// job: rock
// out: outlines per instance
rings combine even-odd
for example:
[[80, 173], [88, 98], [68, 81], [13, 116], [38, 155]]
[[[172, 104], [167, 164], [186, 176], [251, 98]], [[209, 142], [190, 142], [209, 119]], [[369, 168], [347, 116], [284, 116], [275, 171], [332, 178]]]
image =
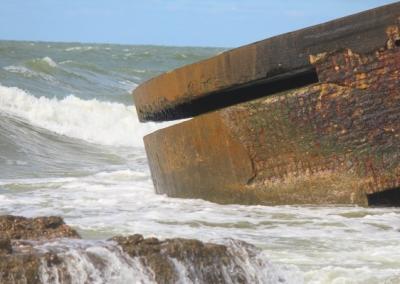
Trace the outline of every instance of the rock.
[[[24, 244], [24, 251], [20, 251], [17, 249], [11, 253], [4, 255], [0, 254], [0, 283], [5, 284], [25, 283], [32, 284], [42, 283], [41, 278], [42, 273], [41, 266], [44, 262], [48, 265], [56, 267], [59, 263], [57, 254], [51, 253], [45, 253], [34, 250], [31, 244]], [[64, 269], [61, 267], [60, 271]], [[68, 283], [67, 281], [62, 283]]]
[[44, 253], [34, 250], [31, 240], [38, 240], [45, 241], [58, 238], [80, 238], [79, 234], [69, 226], [65, 224], [62, 218], [53, 216], [49, 217], [28, 218], [16, 216], [6, 215], [0, 217], [0, 283], [8, 284], [21, 283], [31, 283], [33, 284], [40, 283], [40, 267], [43, 261], [51, 265], [56, 265], [58, 258], [56, 254], [52, 253]]
[[246, 272], [234, 261], [235, 258], [226, 246], [222, 245], [207, 243], [203, 243], [197, 240], [185, 239], [168, 239], [161, 241], [155, 238], [144, 239], [140, 234], [126, 237], [118, 236], [111, 239], [119, 244], [123, 249], [127, 253], [132, 257], [139, 257], [143, 263], [153, 271], [155, 279], [157, 283], [173, 283], [177, 282], [180, 276], [177, 266], [191, 267], [185, 271], [187, 277], [192, 281], [196, 283], [224, 283], [228, 282], [226, 273], [227, 267], [232, 272], [229, 276], [232, 283], [245, 283], [245, 276]]
[[24, 283], [40, 283], [39, 267], [41, 262], [40, 258], [36, 255], [9, 255], [5, 256], [0, 254], [0, 282], [5, 284]]
[[80, 238], [79, 234], [69, 226], [65, 224], [62, 218], [53, 216], [47, 217], [28, 218], [8, 215], [4, 216], [0, 216], [0, 239], [4, 238], [16, 240], [23, 239], [38, 240], [43, 239], [66, 238]]
[[[2, 236], [0, 240], [0, 283], [4, 284], [25, 283], [91, 283], [95, 282], [116, 283], [117, 279], [137, 279], [141, 283], [178, 283], [182, 282], [195, 283], [265, 283], [271, 276], [257, 273], [269, 265], [256, 258], [257, 254], [253, 246], [240, 242], [235, 243], [241, 247], [235, 251], [230, 247], [218, 244], [206, 243], [195, 240], [177, 238], [173, 239], [160, 240], [156, 238], [145, 238], [141, 235], [124, 236], [117, 236], [105, 242], [90, 242], [79, 240], [78, 234], [68, 226], [58, 217], [27, 218], [11, 216], [1, 216], [0, 221], [0, 232]], [[124, 273], [123, 278], [116, 278], [119, 273]], [[126, 277], [125, 273], [132, 273], [131, 277]], [[69, 238], [72, 240], [58, 239], [58, 238]]]
[[0, 239], [0, 255], [4, 254], [8, 254], [12, 253], [12, 248], [10, 239], [6, 238], [8, 239]]

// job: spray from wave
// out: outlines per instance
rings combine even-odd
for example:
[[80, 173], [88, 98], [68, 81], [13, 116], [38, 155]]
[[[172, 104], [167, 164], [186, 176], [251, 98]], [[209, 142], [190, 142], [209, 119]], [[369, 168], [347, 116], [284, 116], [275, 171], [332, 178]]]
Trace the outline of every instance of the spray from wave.
[[101, 102], [96, 99], [86, 100], [70, 95], [62, 99], [42, 97], [38, 98], [21, 89], [14, 87], [8, 87], [0, 86], [0, 111], [23, 119], [35, 126], [43, 128], [58, 134], [67, 136], [102, 145], [121, 146], [142, 147], [142, 137], [152, 131], [165, 126], [153, 123], [143, 124], [139, 124], [134, 106], [127, 106], [119, 103], [111, 102]]
[[[278, 270], [267, 265], [268, 272], [278, 272], [271, 282], [314, 283], [399, 283], [400, 273], [399, 210], [391, 208], [305, 207], [250, 207], [231, 205], [218, 205], [199, 200], [171, 199], [154, 193], [144, 151], [141, 136], [164, 125], [138, 124], [130, 92], [136, 85], [161, 73], [211, 56], [223, 50], [212, 48], [187, 48], [99, 44], [18, 42], [0, 41], [0, 213], [26, 216], [61, 215], [88, 240], [79, 244], [63, 243], [45, 244], [45, 251], [56, 251], [60, 258], [61, 271], [71, 270], [76, 284], [92, 279], [91, 283], [134, 283], [151, 281], [116, 246], [107, 242], [93, 243], [93, 239], [105, 239], [117, 234], [140, 234], [162, 238], [184, 237], [219, 242], [224, 238], [233, 238], [246, 241], [263, 249], [262, 261], [269, 260]], [[255, 258], [250, 263], [240, 247], [232, 248], [243, 269], [263, 277]], [[42, 282], [55, 283], [63, 279], [55, 269], [43, 263]], [[190, 258], [187, 262], [174, 262], [183, 283], [190, 272]]]

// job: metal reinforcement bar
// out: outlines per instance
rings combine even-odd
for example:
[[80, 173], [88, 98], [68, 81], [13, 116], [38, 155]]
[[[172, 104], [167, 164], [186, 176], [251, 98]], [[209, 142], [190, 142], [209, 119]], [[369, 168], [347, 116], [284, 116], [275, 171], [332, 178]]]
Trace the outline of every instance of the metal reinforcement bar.
[[144, 138], [148, 158], [156, 191], [173, 197], [200, 198], [220, 203], [261, 204], [323, 204], [400, 205], [400, 4], [396, 3], [317, 26], [269, 39], [224, 53], [213, 58], [178, 69], [146, 82], [134, 91], [135, 104], [142, 120], [165, 120], [196, 116], [191, 120], [154, 132]]

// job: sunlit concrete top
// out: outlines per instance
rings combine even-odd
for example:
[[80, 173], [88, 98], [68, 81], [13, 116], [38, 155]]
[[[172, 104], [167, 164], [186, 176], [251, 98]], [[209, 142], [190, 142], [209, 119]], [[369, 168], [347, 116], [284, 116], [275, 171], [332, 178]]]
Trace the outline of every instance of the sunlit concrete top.
[[[392, 25], [397, 26], [400, 21], [400, 3], [395, 3], [312, 27], [274, 37], [228, 51], [206, 60], [179, 68], [156, 77], [142, 84], [133, 91], [134, 101], [141, 121], [159, 121], [190, 117], [245, 100], [247, 95], [251, 93], [248, 88], [257, 85], [261, 85], [268, 89], [269, 85], [283, 80], [283, 86], [293, 78], [313, 73], [313, 68], [310, 62], [310, 57], [326, 52], [347, 48], [359, 53], [368, 53], [387, 44], [386, 30]], [[228, 99], [236, 96], [238, 101]]]

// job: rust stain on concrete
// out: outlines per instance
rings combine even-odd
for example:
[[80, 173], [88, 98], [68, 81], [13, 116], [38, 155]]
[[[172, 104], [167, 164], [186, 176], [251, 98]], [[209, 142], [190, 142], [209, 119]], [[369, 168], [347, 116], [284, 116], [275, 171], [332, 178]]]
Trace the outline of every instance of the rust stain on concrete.
[[165, 193], [170, 197], [201, 198], [220, 203], [259, 204], [269, 205], [286, 204], [356, 204], [364, 206], [374, 204], [381, 198], [400, 204], [400, 2], [306, 29], [272, 38], [226, 52], [210, 59], [174, 70], [146, 82], [133, 92], [140, 120], [166, 120], [195, 116], [190, 120], [152, 133], [144, 138], [153, 180], [157, 193]]
[[[193, 116], [193, 108], [198, 107], [195, 101], [211, 96], [225, 100], [225, 93], [251, 85], [272, 82], [280, 79], [293, 77], [302, 72], [310, 72], [314, 63], [320, 59], [321, 55], [342, 48], [348, 48], [349, 52], [364, 54], [386, 47], [390, 49], [399, 44], [399, 25], [400, 2], [389, 5], [294, 32], [274, 37], [228, 51], [212, 58], [165, 73], [142, 84], [132, 92], [140, 121], [157, 121], [170, 120]], [[342, 73], [340, 69], [341, 62], [334, 66], [336, 72]], [[349, 55], [346, 59], [357, 61], [361, 59]], [[360, 80], [354, 82], [365, 88], [364, 82]], [[235, 96], [241, 92], [228, 94], [228, 96]], [[309, 58], [311, 54], [311, 65]]]
[[[368, 205], [368, 195], [400, 186], [400, 47], [385, 47], [363, 55], [347, 49], [312, 56], [310, 59], [316, 69], [320, 83], [315, 84], [222, 109], [156, 132], [145, 137], [146, 148], [157, 192], [176, 197], [201, 198], [221, 203], [262, 204], [313, 204], [332, 203]], [[395, 29], [390, 26], [388, 34], [389, 41]]]

